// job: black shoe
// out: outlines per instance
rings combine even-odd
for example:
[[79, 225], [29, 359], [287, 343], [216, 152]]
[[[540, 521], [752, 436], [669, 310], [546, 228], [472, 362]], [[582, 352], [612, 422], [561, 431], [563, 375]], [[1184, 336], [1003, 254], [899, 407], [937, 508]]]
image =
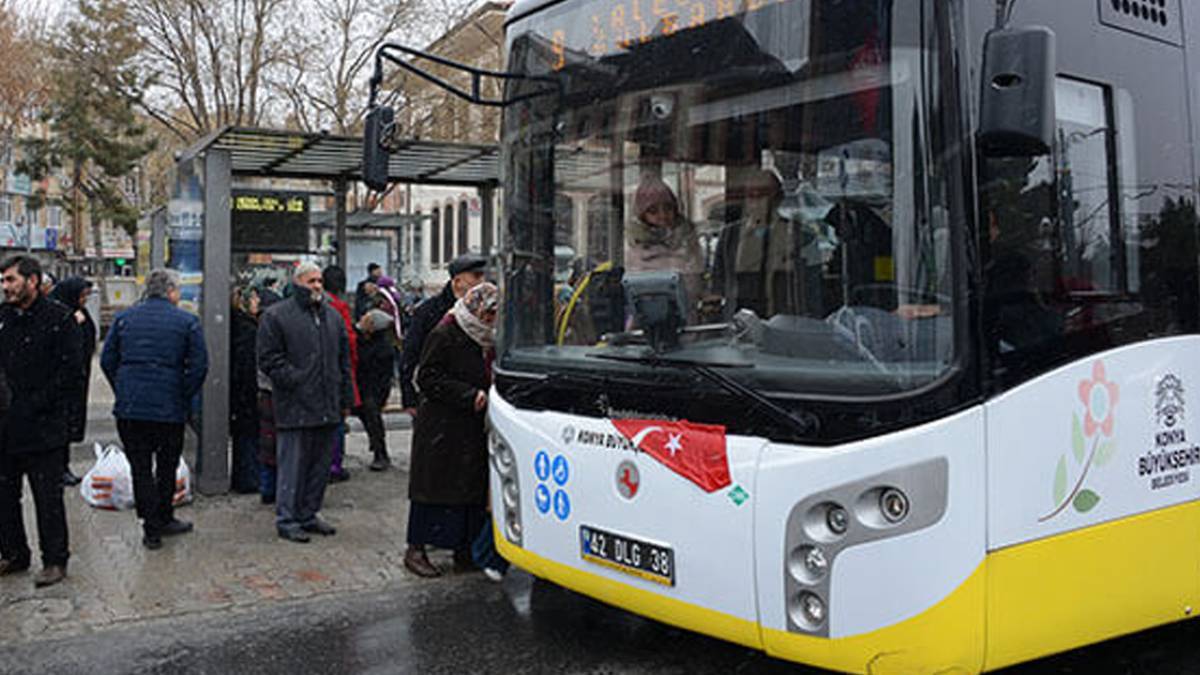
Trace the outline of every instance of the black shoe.
[[9, 559], [0, 559], [0, 576], [6, 576], [21, 573], [27, 571], [30, 567], [30, 560], [21, 561]]
[[191, 532], [194, 527], [192, 523], [174, 518], [164, 526], [159, 529], [160, 536], [171, 536], [183, 534]]
[[347, 481], [350, 479], [350, 474], [348, 470], [343, 469], [340, 473], [330, 473], [329, 483], [339, 483]]
[[161, 536], [159, 534], [145, 533], [142, 542], [145, 547], [150, 550], [157, 550], [162, 548], [163, 544]]
[[68, 469], [62, 473], [61, 483], [63, 487], [69, 487], [78, 485], [82, 482], [82, 478], [74, 474]]
[[279, 537], [288, 541], [299, 543], [307, 543], [311, 541], [311, 538], [306, 533], [299, 529], [278, 529], [278, 535]]
[[370, 471], [377, 472], [384, 471], [391, 466], [390, 460], [385, 456], [380, 457], [376, 457], [368, 467]]
[[261, 503], [267, 505], [275, 503], [276, 499], [275, 495], [271, 494], [272, 495], [261, 495]]
[[40, 588], [54, 585], [62, 581], [66, 578], [66, 568], [62, 565], [51, 565], [43, 569], [34, 579], [34, 584], [36, 588]]
[[474, 563], [469, 552], [459, 551], [455, 551], [453, 557], [453, 568], [456, 573], [468, 573], [478, 571], [478, 567]]
[[408, 548], [404, 554], [403, 563], [406, 569], [418, 576], [425, 578], [432, 578], [442, 576], [442, 571], [432, 564], [428, 559], [424, 550], [412, 548]]
[[337, 531], [335, 527], [320, 518], [316, 518], [312, 523], [302, 526], [302, 531], [314, 533], [324, 536], [330, 536], [335, 535]]

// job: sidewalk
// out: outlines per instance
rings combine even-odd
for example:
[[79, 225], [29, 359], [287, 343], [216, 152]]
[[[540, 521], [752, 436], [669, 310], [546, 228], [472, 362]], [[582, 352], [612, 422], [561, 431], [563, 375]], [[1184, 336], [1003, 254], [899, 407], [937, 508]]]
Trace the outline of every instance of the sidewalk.
[[[408, 505], [406, 495], [410, 431], [393, 428], [387, 438], [395, 468], [378, 474], [365, 469], [370, 457], [365, 434], [360, 430], [348, 434], [346, 460], [352, 479], [329, 487], [322, 515], [339, 529], [337, 536], [315, 538], [309, 545], [282, 541], [275, 535], [273, 506], [261, 505], [258, 495], [197, 496], [193, 504], [179, 508], [178, 517], [195, 522], [195, 533], [166, 539], [160, 551], [147, 551], [141, 544], [141, 529], [133, 511], [111, 512], [90, 508], [75, 487], [65, 491], [72, 556], [66, 582], [47, 589], [34, 591], [31, 573], [0, 578], [0, 644], [97, 632], [122, 622], [196, 612], [248, 609], [270, 602], [383, 587], [397, 580], [414, 579], [401, 564]], [[111, 395], [102, 381], [93, 385], [89, 441], [116, 438], [110, 415]], [[32, 573], [39, 569], [32, 499], [27, 490], [23, 507], [35, 560]], [[91, 442], [73, 449], [72, 469], [82, 476], [92, 464]]]

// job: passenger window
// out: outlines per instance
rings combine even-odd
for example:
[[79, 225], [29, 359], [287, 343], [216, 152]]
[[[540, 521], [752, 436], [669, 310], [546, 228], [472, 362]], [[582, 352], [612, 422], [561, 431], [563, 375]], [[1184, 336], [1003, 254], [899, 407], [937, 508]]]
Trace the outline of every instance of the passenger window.
[[981, 200], [985, 339], [991, 355], [994, 373], [1009, 385], [1065, 361], [1124, 344], [1182, 331], [1181, 311], [1196, 300], [1185, 279], [1195, 277], [1195, 206], [1181, 197], [1171, 198], [1168, 185], [1139, 183], [1132, 102], [1102, 85], [1061, 77], [1056, 82], [1057, 130], [1053, 154], [1040, 157], [982, 161]]

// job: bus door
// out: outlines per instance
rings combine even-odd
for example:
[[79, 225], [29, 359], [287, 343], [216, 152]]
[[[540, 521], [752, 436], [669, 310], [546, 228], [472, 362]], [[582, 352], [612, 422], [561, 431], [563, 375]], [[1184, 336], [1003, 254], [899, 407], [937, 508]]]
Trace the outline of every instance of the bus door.
[[1186, 414], [1189, 394], [1200, 382], [1197, 329], [1197, 222], [1187, 90], [1190, 81], [1186, 60], [1181, 2], [1017, 3], [1013, 24], [1051, 26], [1057, 37], [1056, 132], [1054, 152], [1045, 156], [981, 160], [980, 203], [985, 351], [996, 397], [987, 404], [989, 593], [988, 664], [989, 669], [1188, 616], [1196, 603], [1200, 509], [1197, 505], [1200, 417]]

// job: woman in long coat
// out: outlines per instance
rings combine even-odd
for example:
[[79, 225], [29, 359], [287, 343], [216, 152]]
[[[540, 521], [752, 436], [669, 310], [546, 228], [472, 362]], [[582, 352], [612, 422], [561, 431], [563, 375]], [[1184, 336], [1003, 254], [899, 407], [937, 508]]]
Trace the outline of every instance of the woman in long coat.
[[494, 326], [500, 291], [485, 281], [460, 298], [425, 341], [416, 380], [421, 398], [414, 424], [409, 491], [411, 503], [404, 565], [415, 574], [426, 577], [438, 576], [442, 572], [428, 561], [426, 546], [453, 550], [457, 569], [472, 569], [470, 543], [481, 530], [487, 519], [488, 465], [484, 424], [494, 347]]
[[[96, 324], [85, 307], [94, 283], [82, 277], [73, 276], [58, 283], [49, 293], [49, 297], [66, 306], [71, 310], [79, 330], [82, 347], [82, 369], [79, 374], [81, 384], [76, 389], [80, 394], [76, 401], [71, 402], [68, 424], [69, 439], [73, 444], [84, 441], [86, 434], [88, 396], [93, 358], [97, 347], [98, 332]], [[63, 458], [63, 483], [68, 486], [78, 484], [82, 480], [69, 469], [69, 449]]]
[[233, 439], [233, 458], [231, 470], [231, 489], [235, 492], [245, 494], [258, 492], [259, 488], [258, 436], [260, 430], [256, 350], [256, 341], [260, 300], [256, 290], [250, 286], [235, 289], [232, 299], [232, 317], [230, 323], [230, 386], [229, 405], [230, 433]]

